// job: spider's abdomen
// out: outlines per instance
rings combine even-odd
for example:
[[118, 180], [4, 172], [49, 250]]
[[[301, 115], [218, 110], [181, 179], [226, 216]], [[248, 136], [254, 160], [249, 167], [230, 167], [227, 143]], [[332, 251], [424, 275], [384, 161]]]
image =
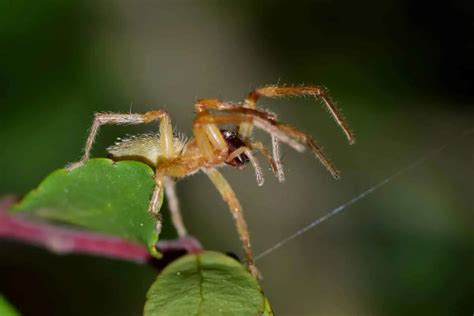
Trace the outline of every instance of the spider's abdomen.
[[[228, 154], [230, 154], [236, 150], [242, 147], [246, 146], [246, 144], [238, 137], [237, 133], [233, 131], [223, 130], [222, 129], [220, 130], [227, 144], [228, 148]], [[242, 153], [230, 161], [227, 161], [226, 164], [236, 167], [242, 166], [250, 161], [249, 157], [244, 153]]]
[[[160, 135], [156, 133], [151, 133], [149, 134], [134, 135], [124, 139], [119, 139], [114, 145], [107, 148], [107, 150], [111, 158], [115, 160], [136, 160], [141, 161], [153, 167], [155, 166], [161, 153], [160, 146]], [[183, 135], [175, 135], [173, 143], [175, 152], [180, 153], [184, 148], [188, 140]]]

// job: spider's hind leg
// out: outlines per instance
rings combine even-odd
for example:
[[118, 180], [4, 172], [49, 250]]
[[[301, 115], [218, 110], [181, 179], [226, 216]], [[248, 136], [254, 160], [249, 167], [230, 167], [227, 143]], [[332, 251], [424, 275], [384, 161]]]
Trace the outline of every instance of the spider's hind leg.
[[[167, 113], [163, 111], [150, 111], [142, 114], [110, 113], [95, 113], [93, 122], [85, 145], [81, 159], [77, 162], [69, 164], [65, 169], [71, 170], [81, 166], [90, 158], [90, 153], [91, 149], [99, 130], [102, 125], [132, 125], [143, 124], [159, 120], [169, 121], [169, 117]], [[160, 124], [160, 131], [162, 126], [167, 124]]]
[[164, 185], [165, 193], [170, 211], [172, 221], [174, 226], [177, 231], [179, 238], [184, 238], [187, 234], [187, 230], [184, 224], [181, 213], [179, 205], [179, 201], [176, 192], [176, 183], [172, 178], [168, 177], [164, 177]]

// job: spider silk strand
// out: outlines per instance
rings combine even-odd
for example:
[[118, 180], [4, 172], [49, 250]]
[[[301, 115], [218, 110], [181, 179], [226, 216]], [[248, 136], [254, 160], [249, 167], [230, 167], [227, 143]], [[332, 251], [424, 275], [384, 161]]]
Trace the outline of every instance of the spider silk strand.
[[[353, 204], [359, 201], [387, 184], [396, 178], [417, 167], [445, 150], [451, 143], [445, 143], [445, 144], [419, 158], [407, 166], [398, 170], [398, 171], [371, 187], [361, 193], [348, 201], [333, 209], [326, 213], [309, 224], [298, 230], [294, 233], [283, 239], [271, 247], [256, 255], [253, 259], [256, 261], [268, 255], [294, 239], [314, 228], [327, 220], [341, 212]], [[473, 133], [474, 129], [469, 129], [461, 134], [459, 138], [465, 137]]]

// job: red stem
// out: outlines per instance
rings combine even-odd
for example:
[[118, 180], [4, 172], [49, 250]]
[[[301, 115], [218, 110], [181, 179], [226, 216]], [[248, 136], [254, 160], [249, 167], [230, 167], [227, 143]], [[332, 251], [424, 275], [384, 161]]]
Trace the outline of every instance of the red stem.
[[[141, 263], [147, 262], [151, 257], [148, 251], [144, 246], [112, 236], [71, 228], [60, 227], [47, 223], [30, 221], [19, 215], [13, 215], [8, 213], [8, 209], [19, 199], [10, 195], [9, 197], [0, 198], [0, 238], [10, 239], [45, 248], [55, 253], [60, 254], [75, 253], [86, 254], [119, 259]], [[184, 250], [189, 253], [196, 253], [202, 251], [202, 247], [198, 240], [190, 236], [188, 236], [175, 240], [160, 241], [156, 246], [160, 252], [169, 252], [179, 250]]]
[[18, 199], [14, 197], [5, 197], [0, 200], [0, 238], [3, 238], [15, 240], [45, 248], [55, 253], [61, 254], [74, 253], [90, 254], [105, 257], [114, 258], [141, 263], [147, 262], [150, 258], [148, 250], [141, 245], [134, 243], [115, 237], [97, 233], [68, 228], [63, 228], [44, 223], [29, 221], [17, 215], [12, 215], [7, 212], [8, 208], [14, 204]]

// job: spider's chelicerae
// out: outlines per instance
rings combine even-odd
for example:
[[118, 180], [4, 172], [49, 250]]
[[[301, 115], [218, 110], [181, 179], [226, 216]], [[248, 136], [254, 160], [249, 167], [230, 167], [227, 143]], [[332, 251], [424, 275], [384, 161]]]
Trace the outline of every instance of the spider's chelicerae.
[[[160, 221], [157, 205], [160, 194], [163, 188], [168, 199], [173, 223], [181, 239], [188, 234], [183, 222], [175, 192], [175, 180], [202, 170], [207, 175], [228, 205], [234, 219], [243, 247], [248, 268], [255, 277], [260, 276], [254, 263], [247, 225], [242, 212], [242, 208], [232, 188], [216, 167], [226, 164], [230, 166], [239, 168], [250, 163], [254, 169], [258, 186], [263, 185], [264, 180], [262, 170], [253, 152], [259, 152], [266, 158], [279, 181], [284, 182], [284, 173], [280, 160], [279, 143], [285, 143], [302, 153], [307, 146], [335, 178], [339, 178], [339, 172], [315, 142], [312, 137], [288, 125], [278, 122], [274, 114], [256, 107], [257, 100], [261, 97], [277, 98], [291, 96], [302, 96], [307, 95], [319, 98], [343, 131], [350, 144], [354, 144], [354, 137], [345, 120], [332, 101], [323, 87], [317, 86], [287, 86], [269, 85], [250, 92], [243, 103], [224, 102], [218, 99], [199, 99], [194, 106], [196, 116], [193, 122], [193, 130], [194, 138], [187, 139], [173, 134], [170, 118], [166, 112], [160, 110], [147, 112], [142, 114], [96, 113], [90, 132], [86, 142], [83, 155], [80, 161], [70, 165], [69, 170], [79, 166], [89, 159], [90, 151], [100, 126], [106, 124], [139, 124], [160, 121], [159, 133], [138, 135], [120, 141], [107, 149], [114, 160], [130, 159], [145, 162], [154, 168], [156, 184], [149, 205], [149, 212]], [[252, 139], [252, 131], [255, 126], [271, 135], [272, 149], [271, 153], [259, 142]], [[231, 130], [220, 129], [219, 124], [236, 124], [235, 128]]]

